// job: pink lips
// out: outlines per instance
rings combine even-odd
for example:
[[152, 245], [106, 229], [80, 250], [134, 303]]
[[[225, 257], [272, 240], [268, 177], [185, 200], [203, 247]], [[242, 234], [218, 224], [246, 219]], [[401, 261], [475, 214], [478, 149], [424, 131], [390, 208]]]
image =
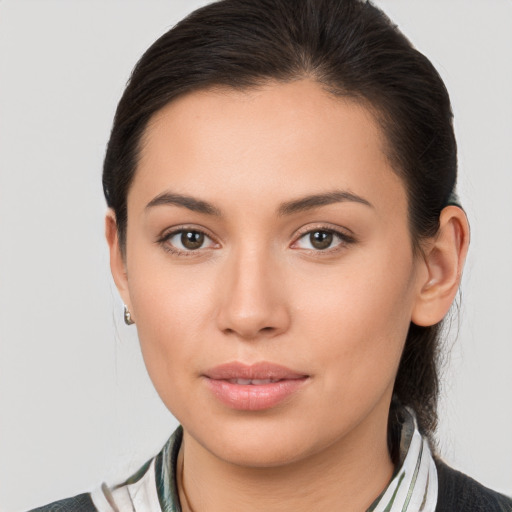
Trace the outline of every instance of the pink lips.
[[263, 410], [276, 406], [300, 388], [308, 378], [308, 375], [299, 373], [282, 366], [266, 362], [262, 362], [251, 365], [247, 365], [238, 362], [234, 362], [215, 367], [205, 372], [204, 376], [208, 386], [215, 396], [224, 404], [235, 409], [251, 411]]

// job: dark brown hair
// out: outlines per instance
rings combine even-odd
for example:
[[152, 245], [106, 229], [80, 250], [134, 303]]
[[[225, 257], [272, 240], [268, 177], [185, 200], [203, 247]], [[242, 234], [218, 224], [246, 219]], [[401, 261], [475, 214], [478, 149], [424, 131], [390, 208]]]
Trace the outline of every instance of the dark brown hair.
[[[351, 98], [366, 105], [376, 115], [387, 141], [387, 155], [396, 173], [402, 178], [408, 193], [410, 232], [416, 250], [421, 240], [434, 235], [439, 228], [439, 216], [455, 187], [457, 162], [449, 96], [439, 75], [427, 58], [416, 50], [384, 13], [370, 3], [358, 0], [222, 0], [198, 9], [158, 39], [146, 52], [137, 64], [118, 106], [104, 163], [103, 186], [107, 203], [115, 211], [121, 249], [126, 245], [127, 194], [137, 166], [141, 137], [150, 118], [170, 101], [188, 92], [218, 86], [246, 89], [272, 81], [283, 82], [305, 78], [314, 80], [335, 95]], [[390, 433], [399, 420], [399, 404], [411, 406], [416, 412], [420, 429], [429, 436], [435, 430], [437, 419], [438, 375], [437, 371], [439, 326], [420, 327], [411, 323], [395, 384], [395, 394], [390, 415]]]

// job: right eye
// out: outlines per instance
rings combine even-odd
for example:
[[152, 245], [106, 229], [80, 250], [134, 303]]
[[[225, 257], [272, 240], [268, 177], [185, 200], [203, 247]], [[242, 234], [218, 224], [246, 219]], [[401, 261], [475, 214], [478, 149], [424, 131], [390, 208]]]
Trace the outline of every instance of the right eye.
[[166, 249], [174, 253], [190, 253], [202, 249], [214, 247], [216, 245], [214, 241], [202, 231], [194, 229], [180, 229], [167, 234], [160, 240]]

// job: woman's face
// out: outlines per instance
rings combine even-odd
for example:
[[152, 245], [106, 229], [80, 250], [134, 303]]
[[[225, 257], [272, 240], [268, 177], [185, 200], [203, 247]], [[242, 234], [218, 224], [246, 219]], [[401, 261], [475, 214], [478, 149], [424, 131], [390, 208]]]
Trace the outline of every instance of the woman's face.
[[421, 262], [414, 257], [408, 225], [406, 190], [386, 159], [382, 134], [370, 112], [352, 101], [332, 97], [309, 80], [238, 92], [229, 89], [193, 93], [174, 101], [154, 116], [145, 133], [137, 172], [129, 193], [126, 257], [127, 290], [123, 293], [137, 326], [145, 362], [153, 382], [163, 401], [184, 427], [187, 436], [211, 454], [227, 461], [253, 466], [276, 466], [317, 454], [328, 448], [368, 444], [369, 439], [385, 441], [387, 416], [393, 384], [418, 291]]

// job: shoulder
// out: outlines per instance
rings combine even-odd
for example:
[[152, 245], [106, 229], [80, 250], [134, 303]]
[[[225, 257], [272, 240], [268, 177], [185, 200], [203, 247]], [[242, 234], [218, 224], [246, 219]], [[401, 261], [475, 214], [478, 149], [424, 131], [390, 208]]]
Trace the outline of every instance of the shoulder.
[[62, 500], [34, 509], [29, 512], [98, 512], [93, 502], [90, 494], [81, 494], [74, 497]]
[[34, 509], [28, 512], [77, 512], [154, 511], [161, 510], [160, 503], [165, 503], [168, 510], [179, 510], [179, 501], [176, 482], [176, 464], [183, 433], [182, 428], [179, 426], [158, 454], [147, 462], [133, 475], [122, 483], [111, 488], [105, 484], [100, 486], [91, 493], [86, 493], [62, 500]]
[[485, 487], [466, 475], [449, 467], [442, 461], [436, 459], [436, 466], [438, 474], [438, 503], [436, 508], [436, 512], [454, 512], [458, 511], [471, 512], [512, 512], [512, 499], [489, 489]]

